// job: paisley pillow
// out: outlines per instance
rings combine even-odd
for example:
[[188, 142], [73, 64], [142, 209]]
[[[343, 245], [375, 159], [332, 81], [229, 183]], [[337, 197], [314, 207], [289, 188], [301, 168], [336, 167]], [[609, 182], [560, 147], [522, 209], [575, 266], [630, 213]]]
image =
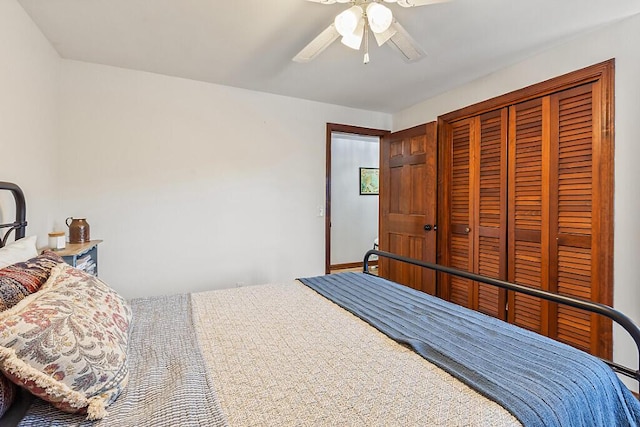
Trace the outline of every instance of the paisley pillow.
[[64, 262], [62, 258], [53, 252], [47, 251], [41, 255], [23, 262], [10, 265], [0, 270], [0, 311], [3, 311], [13, 306], [27, 296], [39, 290], [47, 280], [53, 267]]
[[33, 394], [51, 403], [61, 410], [72, 413], [87, 413], [89, 421], [106, 417], [106, 407], [118, 397], [128, 381], [127, 352], [131, 311], [127, 302], [99, 279], [65, 264], [58, 264], [52, 271], [49, 279], [38, 292], [28, 296], [12, 308], [0, 313], [0, 370], [13, 382], [27, 389]]
[[[26, 296], [37, 291], [48, 279], [52, 268], [56, 265], [64, 262], [63, 258], [52, 252], [46, 252], [42, 255], [37, 256], [26, 261], [8, 265], [0, 270], [0, 312], [16, 304]], [[16, 386], [0, 373], [0, 417], [9, 409], [15, 399], [16, 391]], [[33, 255], [35, 251], [35, 236], [27, 239], [22, 239], [15, 244], [8, 245], [9, 250], [18, 246], [23, 253]], [[17, 250], [11, 253], [16, 256], [11, 261], [17, 261], [20, 257], [16, 255]], [[0, 265], [4, 266], [5, 259], [0, 261]]]

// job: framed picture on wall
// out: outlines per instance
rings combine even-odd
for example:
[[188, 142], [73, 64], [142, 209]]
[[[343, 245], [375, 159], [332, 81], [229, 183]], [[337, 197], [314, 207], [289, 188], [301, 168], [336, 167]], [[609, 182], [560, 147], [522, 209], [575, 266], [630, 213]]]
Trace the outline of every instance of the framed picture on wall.
[[362, 167], [359, 168], [360, 174], [360, 195], [379, 195], [379, 168], [366, 168]]

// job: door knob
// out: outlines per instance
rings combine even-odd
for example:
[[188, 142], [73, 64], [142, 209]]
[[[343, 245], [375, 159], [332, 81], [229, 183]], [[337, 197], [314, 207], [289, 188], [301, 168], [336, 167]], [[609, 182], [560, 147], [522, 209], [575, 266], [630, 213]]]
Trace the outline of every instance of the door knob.
[[465, 230], [466, 233], [470, 233], [471, 229], [468, 227], [466, 227]]
[[433, 229], [432, 225], [426, 224], [428, 225], [424, 225], [424, 230], [427, 231], [427, 232], [432, 230]]

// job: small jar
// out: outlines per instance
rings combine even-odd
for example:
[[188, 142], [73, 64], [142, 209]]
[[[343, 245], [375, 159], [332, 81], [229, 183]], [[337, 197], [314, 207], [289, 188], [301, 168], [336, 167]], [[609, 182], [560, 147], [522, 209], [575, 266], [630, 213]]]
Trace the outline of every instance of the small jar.
[[53, 250], [60, 250], [64, 249], [66, 245], [65, 236], [65, 232], [52, 232], [48, 234], [49, 248]]

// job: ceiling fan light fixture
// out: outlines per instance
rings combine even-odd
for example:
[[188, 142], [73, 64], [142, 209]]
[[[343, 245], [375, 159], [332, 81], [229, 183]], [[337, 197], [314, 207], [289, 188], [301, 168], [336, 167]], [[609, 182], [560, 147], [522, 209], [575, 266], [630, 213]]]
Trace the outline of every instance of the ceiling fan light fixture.
[[292, 60], [299, 62], [309, 62], [340, 37], [344, 45], [355, 50], [360, 50], [364, 43], [364, 63], [369, 63], [369, 32], [372, 32], [379, 47], [385, 44], [398, 51], [406, 62], [414, 62], [427, 55], [420, 46], [397, 21], [387, 3], [394, 3], [403, 8], [429, 5], [448, 2], [453, 0], [306, 0], [310, 2], [325, 4], [332, 4], [336, 3], [349, 4], [348, 9], [336, 16], [331, 24], [302, 49]]
[[359, 6], [354, 6], [350, 8], [337, 15], [334, 21], [335, 26], [339, 34], [343, 36], [343, 37], [347, 37], [355, 32], [358, 26], [362, 20], [363, 13], [363, 9]]
[[387, 7], [380, 3], [375, 2], [368, 4], [366, 12], [369, 25], [372, 31], [377, 34], [385, 32], [390, 26], [393, 21], [393, 15], [391, 10]]
[[360, 20], [354, 32], [350, 34], [344, 35], [341, 40], [344, 45], [351, 48], [355, 50], [359, 50], [361, 46], [364, 34], [364, 19], [360, 19]]

